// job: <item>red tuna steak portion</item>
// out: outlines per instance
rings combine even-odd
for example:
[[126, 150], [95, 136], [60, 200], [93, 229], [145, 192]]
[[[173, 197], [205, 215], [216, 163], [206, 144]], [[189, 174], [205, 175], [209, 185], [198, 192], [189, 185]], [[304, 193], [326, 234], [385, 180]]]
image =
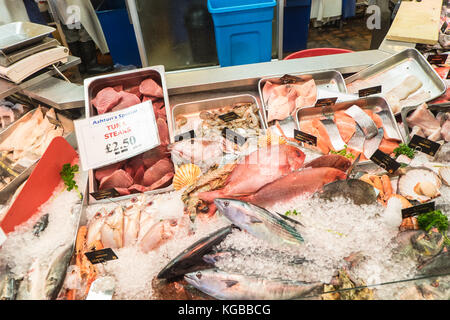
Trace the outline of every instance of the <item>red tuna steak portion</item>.
[[139, 90], [143, 95], [149, 96], [162, 98], [163, 96], [163, 92], [161, 86], [158, 85], [153, 79], [149, 78], [143, 81], [142, 81], [140, 85]]
[[109, 111], [120, 102], [121, 97], [117, 91], [110, 87], [107, 87], [98, 92], [98, 93], [95, 98], [91, 101], [97, 110], [98, 114], [103, 114]]
[[143, 185], [146, 186], [150, 186], [161, 178], [168, 173], [174, 171], [173, 165], [169, 159], [166, 158], [159, 161], [151, 167], [145, 171], [143, 179]]
[[108, 176], [103, 178], [100, 183], [99, 190], [106, 190], [114, 188], [126, 188], [130, 187], [133, 183], [133, 179], [132, 178], [128, 173], [123, 170], [119, 169], [120, 170], [117, 170], [112, 174]]

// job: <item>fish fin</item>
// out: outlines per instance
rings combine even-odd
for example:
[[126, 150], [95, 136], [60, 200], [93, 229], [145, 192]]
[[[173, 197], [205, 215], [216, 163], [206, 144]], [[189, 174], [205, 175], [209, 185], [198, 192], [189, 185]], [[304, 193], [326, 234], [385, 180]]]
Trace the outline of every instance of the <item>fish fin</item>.
[[226, 284], [227, 288], [229, 288], [239, 283], [237, 282], [239, 281], [231, 280], [224, 280], [222, 281]]
[[262, 223], [264, 222], [259, 219], [255, 217], [251, 216], [250, 215], [249, 219], [251, 223]]
[[288, 217], [277, 212], [275, 213], [280, 217], [285, 220], [301, 226], [305, 226], [300, 222], [298, 221]]

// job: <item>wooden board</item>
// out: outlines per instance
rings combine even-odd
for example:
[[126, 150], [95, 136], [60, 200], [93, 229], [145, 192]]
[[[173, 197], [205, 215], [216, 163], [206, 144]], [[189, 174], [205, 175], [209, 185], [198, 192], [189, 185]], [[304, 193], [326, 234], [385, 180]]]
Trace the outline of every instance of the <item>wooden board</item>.
[[433, 45], [438, 42], [439, 31], [440, 27], [440, 16], [442, 4], [442, 0], [422, 0], [420, 3], [415, 0], [411, 1], [407, 1], [403, 0], [401, 4], [398, 12], [386, 37], [388, 40], [392, 40]]

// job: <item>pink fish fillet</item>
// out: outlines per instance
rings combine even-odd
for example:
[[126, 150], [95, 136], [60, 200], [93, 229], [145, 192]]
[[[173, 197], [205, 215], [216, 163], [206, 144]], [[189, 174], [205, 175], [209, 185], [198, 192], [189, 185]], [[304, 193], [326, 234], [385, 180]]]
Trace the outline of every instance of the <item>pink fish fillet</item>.
[[342, 171], [334, 168], [321, 167], [319, 168], [307, 168], [300, 171], [295, 171], [268, 184], [262, 188], [256, 193], [247, 197], [241, 198], [241, 200], [246, 201], [259, 206], [266, 207], [271, 206], [279, 202], [288, 201], [296, 197], [307, 194], [311, 194], [322, 189], [324, 185], [337, 180], [342, 180], [346, 178], [346, 174]]
[[450, 119], [443, 124], [441, 131], [441, 134], [445, 141], [448, 142], [450, 141]]
[[238, 164], [229, 176], [227, 185], [222, 189], [214, 191], [199, 193], [199, 198], [204, 201], [212, 203], [215, 198], [226, 197], [235, 197], [252, 194], [267, 184], [295, 170], [298, 170], [303, 164], [305, 158], [305, 154], [297, 148], [290, 145], [276, 145], [259, 149], [243, 158]]
[[429, 136], [436, 132], [436, 130], [440, 128], [440, 123], [428, 109], [426, 104], [424, 103], [415, 110], [407, 119], [408, 125], [411, 127], [416, 126], [420, 127], [423, 131], [425, 135]]

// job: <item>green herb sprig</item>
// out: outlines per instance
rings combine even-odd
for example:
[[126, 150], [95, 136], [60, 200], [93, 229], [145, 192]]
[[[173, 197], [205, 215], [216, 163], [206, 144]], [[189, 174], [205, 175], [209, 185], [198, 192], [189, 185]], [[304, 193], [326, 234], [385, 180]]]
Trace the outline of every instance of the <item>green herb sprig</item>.
[[350, 158], [355, 159], [355, 154], [354, 156], [351, 152], [347, 152], [347, 144], [346, 146], [345, 144], [344, 149], [343, 149], [339, 151], [335, 151], [331, 150], [330, 152], [331, 154], [335, 154], [343, 156], [347, 158]]
[[80, 198], [81, 199], [82, 199], [82, 195], [79, 190], [75, 180], [74, 179], [75, 173], [79, 173], [79, 166], [75, 164], [73, 167], [70, 163], [66, 163], [68, 164], [64, 164], [60, 173], [60, 175], [66, 187], [67, 191], [70, 191], [74, 189], [76, 190]]
[[449, 225], [448, 217], [439, 210], [435, 210], [427, 213], [422, 214], [417, 217], [417, 220], [420, 228], [428, 232], [431, 228], [436, 228], [443, 234], [444, 238], [444, 244], [450, 247], [450, 240], [447, 235], [447, 232]]
[[296, 216], [300, 214], [301, 213], [297, 212], [295, 209], [292, 211], [290, 210], [285, 212], [285, 216], [293, 215], [297, 215]]
[[415, 155], [415, 150], [411, 148], [407, 145], [403, 143], [400, 143], [398, 147], [394, 149], [395, 156], [397, 157], [402, 154], [403, 154], [407, 156], [411, 159], [413, 159]]

